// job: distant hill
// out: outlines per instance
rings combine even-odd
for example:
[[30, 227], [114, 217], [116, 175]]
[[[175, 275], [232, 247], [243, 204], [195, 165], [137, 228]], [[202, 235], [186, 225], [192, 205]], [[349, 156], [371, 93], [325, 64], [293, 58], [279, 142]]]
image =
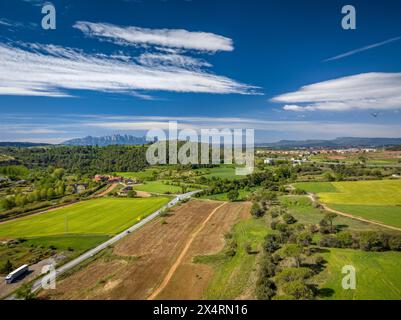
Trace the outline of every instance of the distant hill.
[[75, 146], [98, 146], [121, 145], [142, 145], [148, 143], [145, 137], [137, 137], [130, 135], [111, 135], [113, 136], [95, 137], [89, 136], [82, 138], [73, 139], [63, 142], [62, 145]]
[[282, 140], [278, 142], [272, 143], [267, 143], [257, 144], [261, 147], [280, 148], [334, 148], [357, 147], [384, 147], [401, 145], [401, 138], [366, 138], [346, 137], [342, 137], [331, 140], [299, 140], [301, 141], [294, 140]]
[[48, 146], [52, 144], [40, 143], [22, 142], [0, 142], [0, 147], [33, 147], [44, 146]]

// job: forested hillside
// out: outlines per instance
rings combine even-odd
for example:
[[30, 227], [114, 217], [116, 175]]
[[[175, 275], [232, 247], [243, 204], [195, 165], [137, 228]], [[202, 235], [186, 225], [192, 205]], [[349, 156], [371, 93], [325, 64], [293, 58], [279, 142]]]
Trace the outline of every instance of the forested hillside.
[[0, 153], [5, 155], [12, 156], [20, 164], [24, 165], [29, 168], [53, 166], [59, 168], [65, 168], [71, 172], [88, 173], [110, 172], [117, 171], [138, 171], [148, 166], [146, 160], [146, 147], [120, 146], [111, 146], [105, 147], [83, 146], [76, 147], [68, 146], [59, 146], [57, 147], [25, 148], [1, 148]]

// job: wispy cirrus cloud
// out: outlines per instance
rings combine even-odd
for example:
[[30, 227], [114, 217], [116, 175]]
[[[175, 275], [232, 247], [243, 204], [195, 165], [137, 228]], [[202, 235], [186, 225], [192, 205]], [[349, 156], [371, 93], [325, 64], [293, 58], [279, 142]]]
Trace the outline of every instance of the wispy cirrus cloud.
[[345, 77], [304, 86], [297, 91], [284, 94], [275, 97], [270, 101], [282, 103], [286, 103], [282, 109], [292, 111], [314, 111], [318, 110], [325, 111], [373, 110], [382, 110], [401, 109], [401, 73], [366, 73], [362, 74]]
[[338, 55], [335, 56], [324, 60], [324, 62], [332, 61], [344, 58], [361, 52], [365, 51], [382, 46], [393, 42], [401, 40], [401, 37], [395, 37], [384, 41], [366, 46]]
[[80, 30], [86, 35], [92, 37], [96, 37], [108, 40], [118, 44], [142, 46], [156, 46], [189, 50], [206, 51], [214, 52], [221, 51], [234, 51], [232, 39], [212, 33], [204, 32], [194, 32], [181, 29], [154, 29], [131, 26], [124, 27], [105, 23], [95, 23], [83, 21], [78, 21], [73, 27]]
[[[181, 60], [181, 64], [176, 62], [169, 65], [163, 65], [152, 63], [142, 64], [131, 61], [125, 56], [110, 56], [103, 54], [87, 54], [80, 50], [50, 45], [28, 44], [0, 44], [0, 95], [15, 95], [61, 97], [71, 96], [70, 90], [86, 90], [141, 95], [138, 91], [163, 91], [222, 94], [251, 94], [256, 93], [257, 88], [249, 85], [243, 84], [229, 78], [213, 74], [200, 69], [195, 70], [190, 67], [195, 63], [200, 63], [193, 60]], [[160, 58], [153, 56], [153, 61]], [[174, 56], [174, 62], [178, 58]], [[146, 60], [146, 56], [141, 58]]]

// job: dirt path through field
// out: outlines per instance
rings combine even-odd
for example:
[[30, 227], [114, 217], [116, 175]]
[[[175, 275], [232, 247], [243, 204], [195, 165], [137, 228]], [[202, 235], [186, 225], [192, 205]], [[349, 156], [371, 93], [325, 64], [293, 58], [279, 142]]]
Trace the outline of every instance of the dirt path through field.
[[118, 185], [118, 183], [114, 183], [111, 185], [105, 190], [98, 194], [96, 194], [92, 197], [96, 198], [103, 197], [105, 196], [114, 190]]
[[[396, 227], [385, 224], [372, 220], [365, 219], [360, 217], [337, 210], [333, 209], [322, 203], [318, 203], [323, 207], [324, 210], [346, 217], [356, 220], [375, 225], [390, 229], [392, 230], [401, 231], [401, 228]], [[310, 198], [313, 203], [317, 203], [316, 195], [312, 193], [308, 193], [308, 197]]]
[[177, 260], [191, 237], [216, 208], [222, 205], [223, 202], [192, 200], [187, 203], [181, 205], [173, 210], [170, 215], [152, 221], [116, 244], [114, 248], [106, 250], [103, 255], [63, 280], [57, 281], [57, 289], [50, 292], [42, 292], [41, 297], [52, 299], [92, 299], [141, 300], [146, 299], [161, 286], [169, 271]]
[[226, 205], [219, 208], [204, 227], [197, 235], [194, 239], [187, 252], [183, 257], [179, 265], [165, 287], [154, 299], [161, 300], [195, 300], [202, 299], [206, 290], [214, 276], [215, 270], [210, 264], [197, 263], [193, 261], [195, 257], [212, 255], [220, 253], [224, 249], [226, 242], [225, 235], [231, 231], [234, 225], [240, 221], [250, 217], [250, 209], [252, 205], [250, 202], [231, 202]]
[[199, 228], [193, 233], [187, 241], [187, 242], [184, 248], [177, 259], [171, 267], [169, 271], [160, 286], [153, 292], [151, 296], [149, 296], [147, 300], [152, 300], [158, 296], [160, 292], [164, 289], [181, 263], [184, 257], [188, 251], [196, 236], [204, 229], [206, 225], [217, 211], [224, 206], [228, 204], [227, 203], [223, 203], [212, 211], [209, 215], [203, 222]]

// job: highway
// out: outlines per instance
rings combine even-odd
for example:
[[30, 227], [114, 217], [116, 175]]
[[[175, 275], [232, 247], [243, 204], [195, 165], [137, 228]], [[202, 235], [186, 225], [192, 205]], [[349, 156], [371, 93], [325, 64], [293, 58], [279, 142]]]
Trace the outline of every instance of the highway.
[[[135, 231], [143, 226], [147, 223], [154, 219], [165, 209], [170, 208], [174, 206], [180, 201], [188, 199], [200, 191], [193, 191], [185, 194], [179, 195], [163, 207], [145, 218], [131, 227], [118, 234], [112, 238], [96, 247], [86, 252], [80, 256], [63, 265], [56, 269], [56, 276], [59, 276], [67, 271], [68, 271], [110, 246], [123, 238], [129, 234]], [[43, 279], [49, 276], [45, 275], [34, 282], [32, 286], [32, 292], [36, 292], [41, 289]], [[15, 300], [15, 296], [13, 295], [9, 297], [8, 296], [7, 300]]]

